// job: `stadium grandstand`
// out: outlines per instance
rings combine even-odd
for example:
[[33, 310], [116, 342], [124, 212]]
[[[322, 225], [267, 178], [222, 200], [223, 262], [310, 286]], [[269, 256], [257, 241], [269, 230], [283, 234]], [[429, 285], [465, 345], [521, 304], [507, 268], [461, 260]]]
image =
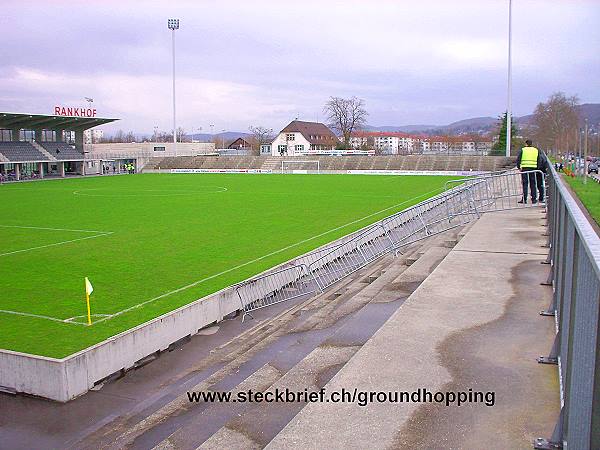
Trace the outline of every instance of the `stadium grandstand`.
[[[86, 171], [96, 173], [99, 162], [85, 157], [84, 148], [84, 132], [91, 128], [118, 120], [116, 119], [95, 117], [95, 110], [85, 110], [75, 107], [79, 116], [29, 114], [17, 113], [0, 113], [0, 175], [3, 180], [15, 181], [50, 176], [64, 177], [68, 175], [85, 175]], [[80, 114], [78, 110], [90, 112]]]
[[[284, 171], [284, 165], [290, 156], [216, 155], [212, 143], [178, 143], [176, 150], [171, 143], [128, 143], [84, 144], [84, 132], [99, 125], [112, 122], [118, 119], [95, 117], [95, 109], [93, 113], [76, 116], [11, 113], [0, 113], [0, 181], [16, 181], [49, 177], [63, 177], [71, 175], [93, 175], [103, 173], [119, 173], [124, 164], [133, 163], [137, 171], [152, 172], [179, 169], [198, 169], [204, 171], [255, 171], [268, 173]], [[494, 172], [512, 167], [514, 163], [512, 158], [467, 154], [443, 154], [384, 155], [374, 156], [349, 154], [341, 156], [311, 154], [294, 164], [290, 164], [290, 172], [314, 173], [316, 168], [319, 173], [384, 173], [392, 171], [447, 172]]]
[[[494, 172], [514, 167], [514, 158], [486, 156], [464, 155], [447, 156], [443, 155], [417, 155], [345, 156], [341, 157], [333, 156], [310, 155], [305, 158], [311, 161], [306, 161], [295, 168], [299, 170], [310, 170], [315, 168], [314, 162], [318, 161], [321, 173], [345, 173], [352, 171], [454, 171]], [[281, 170], [282, 163], [291, 157], [268, 156], [180, 156], [174, 157], [154, 158], [144, 166], [144, 171], [149, 172], [177, 169], [236, 170], [254, 170], [266, 172], [277, 172]]]

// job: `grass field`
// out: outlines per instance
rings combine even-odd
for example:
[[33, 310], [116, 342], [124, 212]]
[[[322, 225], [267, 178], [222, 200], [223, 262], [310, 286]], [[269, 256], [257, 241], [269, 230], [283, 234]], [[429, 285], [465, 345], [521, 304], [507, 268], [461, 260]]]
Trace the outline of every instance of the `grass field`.
[[580, 177], [576, 178], [565, 176], [563, 178], [571, 187], [574, 190], [581, 201], [598, 225], [600, 225], [600, 184], [590, 178], [585, 185]]
[[[435, 176], [368, 176], [322, 175], [145, 174], [33, 182], [0, 186], [0, 331], [0, 348], [54, 357], [63, 357], [308, 251], [418, 202], [440, 191], [448, 178]], [[95, 324], [84, 326], [86, 312], [84, 290], [85, 275], [93, 282], [92, 309]]]

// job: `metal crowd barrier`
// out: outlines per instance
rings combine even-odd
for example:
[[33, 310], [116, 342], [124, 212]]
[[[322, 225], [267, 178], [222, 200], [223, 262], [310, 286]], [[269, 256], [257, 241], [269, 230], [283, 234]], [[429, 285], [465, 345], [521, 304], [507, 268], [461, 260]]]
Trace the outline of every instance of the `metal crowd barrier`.
[[272, 271], [239, 284], [236, 289], [244, 314], [242, 320], [254, 310], [323, 290], [385, 255], [391, 252], [399, 253], [405, 247], [418, 241], [466, 224], [478, 218], [482, 212], [533, 206], [517, 203], [522, 197], [520, 172], [510, 172], [449, 181], [444, 192], [353, 233], [336, 243], [316, 250], [298, 258], [293, 265]]
[[[494, 173], [465, 179], [451, 180], [446, 183], [446, 187], [458, 184], [470, 188], [473, 194], [473, 200], [475, 204], [475, 208], [480, 212], [497, 211], [520, 208], [532, 207], [530, 198], [527, 199], [527, 203], [518, 203], [523, 197], [522, 179], [523, 174], [516, 170], [512, 170], [502, 173]], [[536, 190], [538, 190], [537, 185], [537, 180], [539, 177], [544, 185], [545, 175], [541, 170], [528, 171], [536, 180]]]
[[548, 162], [550, 173], [548, 177], [548, 197], [547, 212], [550, 252], [549, 256], [550, 270], [549, 284], [553, 285], [553, 299], [547, 310], [541, 315], [554, 316], [557, 330], [554, 342], [548, 356], [539, 358], [537, 362], [558, 365], [560, 384], [561, 408], [552, 436], [548, 439], [538, 438], [533, 445], [538, 449], [568, 448], [573, 449], [600, 449], [600, 239], [549, 160]]
[[315, 292], [316, 290], [312, 284], [310, 279], [306, 277], [307, 273], [306, 265], [302, 264], [288, 267], [273, 271], [236, 286], [236, 292], [241, 303], [242, 309], [244, 313], [242, 321], [252, 311]]

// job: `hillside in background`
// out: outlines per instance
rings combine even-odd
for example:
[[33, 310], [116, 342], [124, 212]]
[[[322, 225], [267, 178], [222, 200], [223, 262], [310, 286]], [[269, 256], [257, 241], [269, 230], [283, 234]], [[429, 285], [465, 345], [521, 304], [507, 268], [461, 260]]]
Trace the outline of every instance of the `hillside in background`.
[[[432, 135], [437, 134], [466, 134], [470, 133], [481, 134], [486, 134], [496, 129], [499, 118], [489, 117], [479, 117], [462, 120], [445, 125], [412, 125], [390, 126], [375, 126], [367, 125], [364, 130], [371, 131], [382, 131], [389, 132], [394, 131], [410, 133], [420, 133]], [[578, 106], [582, 127], [587, 117], [590, 126], [597, 127], [600, 125], [600, 104], [596, 103], [588, 103]], [[523, 128], [527, 128], [531, 123], [533, 118], [532, 114], [515, 118], [518, 127]]]
[[238, 138], [250, 137], [252, 134], [241, 132], [225, 132], [212, 135], [208, 133], [198, 133], [191, 135], [186, 135], [187, 137], [197, 141], [204, 142], [212, 142], [216, 139], [222, 140], [223, 138], [226, 142], [230, 142]]
[[[381, 126], [365, 125], [364, 131], [397, 132], [431, 135], [437, 135], [484, 134], [488, 134], [496, 130], [499, 118], [487, 116], [485, 117], [478, 117], [460, 120], [446, 125], [417, 124], [413, 125]], [[205, 133], [198, 133], [191, 135], [186, 135], [187, 139], [203, 142], [214, 142], [215, 138], [219, 140], [224, 139], [226, 144], [238, 138], [248, 138], [252, 134], [243, 132], [227, 131], [227, 132], [215, 134]], [[587, 117], [589, 126], [594, 129], [600, 128], [600, 103], [587, 103], [578, 106], [582, 127]], [[526, 129], [532, 124], [533, 114], [514, 118], [517, 124], [520, 129]], [[151, 139], [151, 135], [143, 134], [136, 134], [136, 138], [140, 140]]]

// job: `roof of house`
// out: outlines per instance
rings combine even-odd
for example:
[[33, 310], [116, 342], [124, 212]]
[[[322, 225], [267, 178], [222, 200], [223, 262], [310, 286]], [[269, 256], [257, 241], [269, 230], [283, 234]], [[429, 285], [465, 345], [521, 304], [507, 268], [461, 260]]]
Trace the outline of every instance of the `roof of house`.
[[294, 120], [283, 129], [280, 133], [286, 133], [299, 132], [311, 144], [335, 145], [338, 141], [335, 135], [325, 124], [316, 122], [307, 122]]
[[233, 149], [236, 148], [240, 148], [240, 144], [242, 144], [242, 148], [249, 147], [251, 146], [249, 140], [239, 137], [230, 144], [227, 148]]

